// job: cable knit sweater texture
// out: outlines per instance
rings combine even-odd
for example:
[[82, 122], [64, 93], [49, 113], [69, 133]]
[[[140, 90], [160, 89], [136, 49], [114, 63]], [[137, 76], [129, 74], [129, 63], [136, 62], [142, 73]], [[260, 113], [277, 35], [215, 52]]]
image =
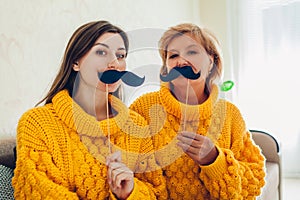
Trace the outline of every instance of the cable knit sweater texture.
[[[187, 105], [177, 101], [170, 91], [167, 83], [162, 83], [160, 90], [146, 94], [140, 97], [132, 104], [130, 108], [139, 113], [148, 121], [150, 128], [156, 153], [156, 161], [163, 169], [163, 173], [166, 180], [168, 195], [168, 199], [223, 199], [253, 199], [260, 194], [261, 189], [265, 183], [265, 160], [259, 148], [253, 141], [238, 108], [231, 103], [218, 97], [219, 93], [218, 88], [215, 84], [209, 97], [202, 105]], [[185, 154], [180, 148], [176, 146], [176, 134], [185, 128], [186, 130], [210, 137], [214, 142], [219, 152], [218, 156], [214, 163], [206, 166], [200, 166]]]
[[166, 187], [164, 179], [160, 170], [155, 167], [155, 159], [153, 153], [153, 145], [144, 119], [136, 113], [127, 109], [125, 105], [118, 99], [112, 96], [109, 97], [112, 107], [119, 113], [114, 117], [100, 122], [83, 111], [80, 106], [75, 103], [66, 90], [57, 93], [51, 103], [44, 106], [31, 109], [22, 116], [19, 122], [17, 130], [17, 162], [12, 183], [13, 183], [15, 199], [64, 199], [115, 199], [114, 195], [110, 192], [107, 182], [107, 168], [105, 165], [105, 157], [109, 152], [107, 136], [108, 130], [108, 123], [110, 128], [110, 140], [113, 151], [120, 150], [122, 153], [122, 160], [129, 168], [135, 172], [134, 188], [128, 199], [156, 199], [156, 194], [162, 199], [166, 199]]

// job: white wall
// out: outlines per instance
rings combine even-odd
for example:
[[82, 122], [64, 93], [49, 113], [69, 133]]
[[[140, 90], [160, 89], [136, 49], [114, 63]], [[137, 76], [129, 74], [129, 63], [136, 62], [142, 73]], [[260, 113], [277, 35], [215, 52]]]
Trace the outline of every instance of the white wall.
[[[45, 94], [49, 88], [59, 67], [65, 46], [73, 31], [81, 25], [87, 22], [102, 19], [107, 20], [114, 24], [118, 25], [125, 30], [132, 31], [145, 28], [164, 29], [182, 22], [190, 22], [199, 24], [199, 2], [196, 0], [128, 0], [46, 0], [42, 1], [38, 0], [23, 1], [17, 0], [0, 0], [0, 67], [1, 71], [0, 76], [0, 85], [1, 89], [0, 104], [0, 137], [15, 136], [15, 132], [19, 117], [28, 109], [34, 106]], [[129, 63], [138, 60], [133, 56]]]

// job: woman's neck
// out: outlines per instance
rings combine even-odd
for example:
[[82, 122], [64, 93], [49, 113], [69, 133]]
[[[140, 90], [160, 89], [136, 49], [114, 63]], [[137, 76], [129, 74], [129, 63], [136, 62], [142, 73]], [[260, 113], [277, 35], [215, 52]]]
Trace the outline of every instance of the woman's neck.
[[[107, 106], [109, 106], [106, 99], [107, 97], [105, 92], [98, 91], [96, 88], [87, 88], [83, 86], [79, 86], [78, 90], [77, 90], [75, 95], [73, 98], [82, 108], [85, 112], [93, 116], [99, 121], [103, 120], [108, 118], [107, 114]], [[111, 109], [108, 109], [109, 111], [109, 115], [111, 115]]]
[[209, 95], [205, 92], [204, 88], [194, 87], [193, 87], [190, 85], [188, 85], [188, 86], [184, 88], [180, 87], [174, 87], [171, 92], [175, 97], [177, 100], [183, 103], [191, 105], [196, 105], [204, 103], [208, 98]]

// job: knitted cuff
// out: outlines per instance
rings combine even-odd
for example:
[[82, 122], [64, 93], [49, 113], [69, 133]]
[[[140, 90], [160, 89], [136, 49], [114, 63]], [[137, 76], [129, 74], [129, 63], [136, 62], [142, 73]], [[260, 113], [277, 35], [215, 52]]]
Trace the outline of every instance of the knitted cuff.
[[212, 164], [204, 166], [201, 166], [201, 171], [206, 173], [209, 178], [217, 179], [222, 178], [224, 173], [226, 172], [228, 167], [225, 155], [223, 151], [217, 145], [217, 149], [219, 153], [219, 154], [216, 160]]

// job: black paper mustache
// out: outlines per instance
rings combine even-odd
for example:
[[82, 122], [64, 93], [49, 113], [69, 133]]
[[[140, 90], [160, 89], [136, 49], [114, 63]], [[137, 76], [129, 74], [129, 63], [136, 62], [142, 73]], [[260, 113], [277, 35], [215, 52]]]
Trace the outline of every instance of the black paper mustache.
[[201, 74], [201, 72], [195, 73], [194, 72], [191, 66], [185, 66], [181, 67], [177, 66], [173, 68], [172, 68], [168, 74], [164, 76], [165, 75], [160, 74], [160, 79], [164, 82], [169, 82], [175, 79], [181, 75], [185, 77], [186, 78], [194, 80], [199, 78]]
[[108, 70], [103, 72], [98, 72], [98, 77], [100, 81], [107, 84], [111, 84], [116, 82], [121, 79], [124, 83], [130, 86], [137, 87], [135, 86], [139, 86], [144, 83], [145, 77], [142, 77], [142, 78], [131, 72], [127, 71]]

